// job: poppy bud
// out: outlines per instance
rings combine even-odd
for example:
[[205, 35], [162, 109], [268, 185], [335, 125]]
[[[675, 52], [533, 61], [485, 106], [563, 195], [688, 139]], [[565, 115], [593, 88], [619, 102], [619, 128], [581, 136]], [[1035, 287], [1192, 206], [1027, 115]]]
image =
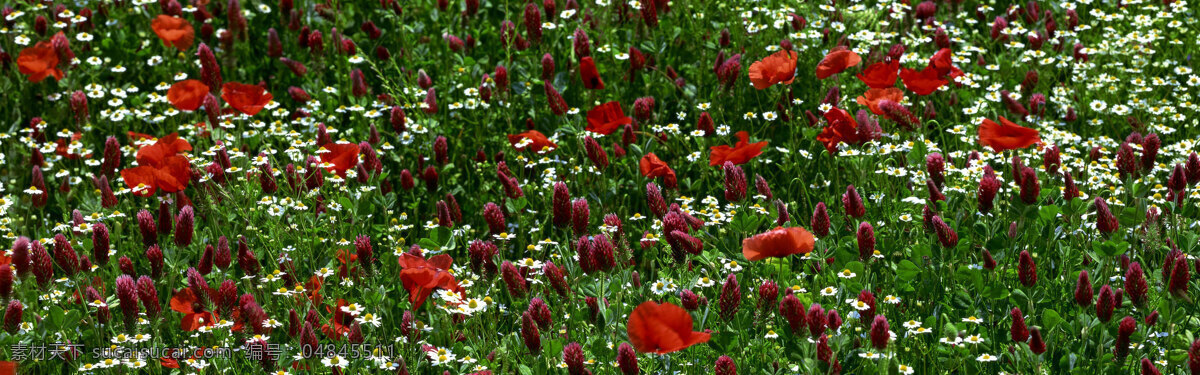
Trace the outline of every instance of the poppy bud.
[[730, 273], [727, 278], [722, 288], [718, 303], [720, 316], [727, 321], [731, 320], [736, 314], [739, 308], [741, 301], [741, 292], [735, 274]]
[[587, 235], [590, 216], [589, 206], [587, 200], [583, 198], [572, 200], [571, 222], [573, 231], [576, 236], [582, 236]]

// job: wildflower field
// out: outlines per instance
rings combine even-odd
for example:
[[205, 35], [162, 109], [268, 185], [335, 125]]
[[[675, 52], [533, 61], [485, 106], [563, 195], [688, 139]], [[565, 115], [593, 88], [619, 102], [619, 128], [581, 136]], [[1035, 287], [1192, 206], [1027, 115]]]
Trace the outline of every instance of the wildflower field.
[[1200, 49], [1198, 13], [1184, 0], [1060, 0], [1056, 1], [900, 0], [342, 0], [12, 0], [0, 5], [0, 309], [0, 374], [839, 374], [1200, 374], [1200, 285], [1189, 275], [1200, 271], [1200, 80], [1192, 54]]

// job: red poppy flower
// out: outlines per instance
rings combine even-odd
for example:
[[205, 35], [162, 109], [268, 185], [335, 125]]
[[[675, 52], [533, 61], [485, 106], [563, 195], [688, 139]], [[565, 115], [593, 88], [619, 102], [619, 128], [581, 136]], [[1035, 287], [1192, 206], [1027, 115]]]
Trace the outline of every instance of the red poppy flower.
[[756, 89], [762, 90], [778, 83], [791, 84], [794, 80], [797, 61], [797, 53], [793, 51], [781, 50], [773, 54], [751, 64], [749, 71], [749, 78]]
[[236, 110], [249, 116], [253, 116], [259, 112], [268, 104], [272, 101], [273, 96], [263, 88], [257, 85], [252, 85], [233, 82], [227, 82], [222, 87], [222, 99], [228, 103]]
[[360, 149], [357, 144], [349, 143], [340, 143], [334, 142], [322, 146], [323, 151], [318, 151], [319, 158], [324, 163], [328, 163], [325, 168], [327, 172], [336, 174], [344, 178], [347, 170], [355, 168], [358, 164], [358, 156]]
[[869, 87], [879, 89], [892, 87], [898, 77], [899, 67], [899, 61], [894, 59], [891, 63], [879, 62], [875, 63], [869, 66], [856, 76]]
[[660, 159], [653, 153], [648, 153], [640, 159], [639, 164], [640, 171], [643, 176], [649, 178], [657, 178], [661, 177], [668, 181], [675, 181], [675, 173], [665, 162]]
[[579, 72], [585, 88], [587, 89], [600, 90], [604, 89], [604, 84], [599, 74], [593, 59], [590, 56], [581, 58]]
[[544, 134], [536, 130], [530, 130], [523, 133], [517, 134], [511, 134], [507, 135], [510, 144], [518, 151], [524, 151], [529, 150], [537, 152], [548, 152], [557, 148], [556, 144], [548, 139]]
[[1035, 129], [1032, 129], [1020, 126], [1001, 116], [999, 124], [989, 119], [984, 119], [979, 128], [979, 144], [990, 147], [998, 152], [1008, 150], [1024, 148], [1034, 144], [1040, 142], [1039, 132]]
[[890, 100], [898, 103], [902, 101], [904, 96], [903, 90], [893, 87], [885, 88], [871, 88], [861, 96], [856, 97], [856, 102], [861, 105], [867, 106], [874, 114], [882, 116], [883, 112], [879, 107], [879, 103], [883, 100]]
[[182, 51], [186, 50], [192, 46], [194, 41], [194, 30], [191, 24], [183, 18], [165, 15], [159, 15], [150, 23], [153, 30], [162, 41], [164, 46], [173, 46]]
[[931, 57], [928, 66], [934, 68], [938, 73], [938, 77], [952, 81], [959, 76], [963, 75], [963, 72], [958, 68], [953, 65], [952, 54], [951, 50], [948, 48], [942, 48]]
[[452, 259], [444, 253], [427, 260], [423, 257], [409, 253], [403, 253], [398, 261], [401, 268], [400, 277], [402, 284], [409, 293], [409, 299], [413, 310], [417, 310], [435, 289], [446, 289], [462, 293], [462, 289], [456, 280], [447, 270], [451, 267]]
[[180, 152], [192, 150], [190, 144], [185, 140], [179, 138], [176, 132], [157, 140], [155, 144], [141, 148], [135, 156], [139, 166], [122, 170], [121, 174], [126, 184], [133, 190], [135, 195], [146, 197], [152, 196], [160, 189], [166, 192], [177, 192], [185, 189], [190, 179], [190, 162], [185, 156], [179, 155]]
[[708, 342], [712, 336], [708, 333], [693, 331], [693, 319], [687, 311], [681, 307], [668, 302], [660, 304], [647, 300], [634, 309], [630, 314], [627, 326], [627, 333], [631, 344], [639, 352], [645, 353], [650, 352], [661, 354], [665, 354], [685, 349], [693, 345]]
[[816, 75], [818, 79], [824, 79], [834, 74], [837, 74], [852, 66], [856, 66], [861, 62], [861, 58], [854, 52], [842, 46], [831, 49], [818, 65], [816, 69]]
[[210, 91], [209, 87], [198, 80], [193, 79], [189, 79], [173, 84], [168, 91], [167, 98], [176, 109], [186, 111], [194, 111], [199, 108]]
[[727, 145], [711, 146], [710, 161], [710, 166], [715, 166], [722, 165], [727, 161], [740, 165], [746, 163], [762, 153], [762, 149], [769, 143], [766, 141], [757, 142], [752, 144], [748, 142], [749, 138], [748, 132], [744, 131], [740, 131], [735, 134], [738, 140], [733, 147]]
[[83, 134], [80, 132], [74, 132], [70, 137], [70, 142], [65, 138], [59, 138], [55, 141], [56, 145], [55, 152], [58, 155], [72, 160], [77, 159], [83, 156], [70, 149], [70, 144], [75, 143], [81, 140]]
[[815, 240], [813, 235], [802, 227], [776, 227], [776, 228], [743, 240], [742, 245], [742, 251], [745, 258], [750, 261], [755, 261], [771, 257], [780, 258], [791, 255], [808, 253], [813, 250]]
[[846, 111], [837, 107], [825, 112], [824, 116], [827, 121], [827, 125], [817, 137], [818, 141], [822, 142], [825, 147], [830, 154], [837, 154], [837, 145], [842, 142], [853, 144], [858, 142], [859, 138], [857, 129], [858, 125], [851, 115]]
[[212, 326], [216, 324], [217, 314], [208, 311], [204, 311], [202, 306], [198, 303], [198, 299], [190, 288], [183, 288], [173, 294], [170, 303], [171, 310], [185, 314], [180, 323], [180, 329], [187, 331], [194, 331], [203, 326]]
[[17, 362], [11, 361], [0, 361], [0, 375], [15, 375], [17, 367]]
[[928, 95], [934, 92], [939, 88], [948, 83], [945, 79], [941, 78], [936, 68], [929, 66], [919, 72], [913, 69], [903, 68], [899, 75], [905, 87], [910, 91], [920, 96]]
[[632, 118], [625, 115], [619, 102], [615, 101], [611, 101], [606, 103], [599, 105], [588, 111], [587, 116], [588, 124], [585, 130], [595, 133], [607, 135], [611, 134], [625, 125], [632, 123]]
[[21, 51], [17, 60], [18, 66], [20, 73], [28, 75], [29, 82], [39, 82], [43, 80], [47, 77], [52, 76], [57, 80], [61, 80], [65, 74], [58, 68], [59, 60], [58, 56], [51, 42], [38, 42], [35, 46], [25, 48]]

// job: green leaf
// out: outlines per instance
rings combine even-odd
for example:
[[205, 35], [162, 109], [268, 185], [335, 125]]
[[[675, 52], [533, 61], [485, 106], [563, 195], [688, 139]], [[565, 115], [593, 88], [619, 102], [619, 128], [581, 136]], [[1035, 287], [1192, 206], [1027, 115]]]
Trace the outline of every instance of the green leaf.
[[48, 320], [46, 321], [47, 325], [48, 331], [56, 331], [61, 328], [65, 318], [64, 310], [60, 307], [56, 305], [50, 306]]
[[906, 259], [899, 262], [901, 263], [897, 266], [896, 273], [898, 281], [903, 282], [907, 282], [915, 279], [921, 272], [920, 268], [914, 263]]
[[1039, 210], [1039, 215], [1040, 219], [1044, 222], [1052, 222], [1057, 216], [1061, 212], [1061, 208], [1057, 206], [1051, 205], [1046, 206], [1042, 206]]
[[1049, 331], [1065, 320], [1053, 309], [1047, 309], [1042, 312], [1040, 322], [1043, 330]]

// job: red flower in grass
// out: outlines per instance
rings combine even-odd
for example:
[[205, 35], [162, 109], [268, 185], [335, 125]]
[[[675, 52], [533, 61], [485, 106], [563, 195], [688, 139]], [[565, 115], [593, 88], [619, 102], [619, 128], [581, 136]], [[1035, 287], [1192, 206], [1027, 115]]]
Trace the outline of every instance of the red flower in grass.
[[998, 152], [1008, 150], [1025, 148], [1036, 143], [1040, 142], [1039, 132], [1035, 129], [1026, 128], [1018, 125], [1001, 116], [999, 124], [989, 119], [984, 119], [979, 128], [979, 144], [990, 147]]
[[914, 93], [922, 96], [931, 94], [941, 87], [950, 82], [944, 79], [937, 68], [930, 66], [920, 71], [917, 71], [913, 69], [903, 68], [899, 75], [905, 87]]
[[641, 304], [630, 314], [627, 326], [627, 331], [630, 342], [637, 351], [642, 353], [651, 352], [659, 354], [665, 354], [685, 349], [693, 345], [709, 341], [711, 334], [693, 331], [693, 320], [686, 310], [669, 302], [661, 304], [650, 301]]
[[216, 324], [218, 318], [216, 314], [209, 311], [205, 311], [199, 300], [191, 288], [183, 288], [173, 294], [170, 303], [171, 309], [184, 315], [180, 322], [180, 329], [187, 331], [194, 331], [203, 326], [212, 326]]
[[900, 65], [898, 60], [893, 60], [891, 63], [879, 62], [870, 65], [856, 76], [869, 87], [876, 89], [890, 88], [893, 87], [898, 76], [899, 69]]
[[651, 178], [664, 178], [664, 183], [669, 188], [675, 185], [676, 179], [675, 173], [665, 162], [660, 159], [653, 153], [648, 153], [639, 160], [639, 170], [644, 177]]
[[338, 143], [334, 142], [322, 146], [322, 150], [318, 151], [319, 157], [323, 164], [322, 165], [328, 172], [337, 174], [338, 176], [345, 177], [346, 171], [355, 168], [358, 164], [358, 156], [360, 149], [359, 145], [351, 143]]
[[963, 75], [963, 72], [958, 68], [953, 65], [952, 54], [951, 50], [948, 48], [942, 48], [930, 58], [928, 67], [935, 69], [938, 73], [938, 77], [952, 81], [956, 78]]
[[778, 227], [766, 232], [744, 239], [742, 243], [742, 252], [745, 258], [750, 261], [755, 261], [773, 257], [780, 258], [796, 254], [803, 254], [811, 252], [814, 248], [815, 237], [803, 227]]
[[445, 254], [440, 254], [429, 259], [409, 253], [405, 253], [397, 260], [402, 269], [400, 273], [400, 279], [404, 287], [409, 293], [409, 300], [412, 305], [411, 310], [418, 310], [435, 289], [446, 289], [461, 293], [462, 289], [456, 280], [448, 271], [453, 261], [451, 257]]
[[264, 106], [271, 102], [273, 98], [272, 94], [268, 92], [261, 86], [245, 84], [234, 82], [229, 82], [222, 85], [222, 91], [221, 98], [237, 111], [249, 116], [253, 116], [262, 110]]
[[172, 46], [181, 51], [187, 50], [193, 45], [194, 39], [194, 30], [192, 25], [186, 20], [182, 18], [165, 15], [159, 15], [151, 22], [151, 27], [155, 33], [162, 41], [164, 46]]
[[507, 135], [510, 144], [518, 151], [524, 151], [528, 150], [540, 153], [544, 151], [548, 152], [557, 148], [556, 144], [548, 139], [544, 134], [536, 130], [531, 130], [518, 134], [511, 134]]
[[863, 95], [856, 98], [856, 102], [861, 105], [867, 106], [871, 112], [877, 115], [883, 115], [884, 111], [879, 106], [880, 102], [884, 100], [889, 100], [898, 103], [902, 101], [904, 97], [903, 90], [893, 87], [887, 87], [885, 88], [872, 88], [866, 91]]
[[832, 75], [837, 74], [852, 66], [857, 66], [861, 61], [860, 56], [843, 46], [839, 46], [829, 51], [816, 68], [816, 75], [818, 79], [824, 79]]
[[24, 48], [20, 53], [17, 60], [18, 68], [21, 73], [29, 76], [28, 79], [32, 82], [39, 82], [43, 80], [47, 77], [52, 76], [57, 80], [61, 80], [64, 75], [63, 71], [58, 69], [59, 59], [58, 55], [52, 43], [47, 41], [37, 43], [35, 46]]
[[762, 149], [767, 146], [768, 142], [764, 141], [753, 143], [748, 143], [749, 137], [748, 132], [744, 131], [740, 131], [734, 135], [739, 139], [733, 147], [727, 145], [711, 146], [710, 161], [710, 166], [715, 166], [722, 165], [727, 161], [740, 165], [748, 162], [762, 153]]
[[607, 135], [611, 134], [625, 125], [632, 123], [632, 118], [625, 115], [619, 102], [615, 101], [611, 101], [606, 103], [599, 105], [588, 111], [587, 116], [588, 125], [585, 130], [595, 133]]
[[141, 148], [136, 155], [138, 166], [122, 170], [121, 174], [127, 185], [131, 187], [134, 194], [145, 197], [152, 196], [160, 189], [169, 193], [178, 192], [185, 189], [190, 179], [190, 161], [184, 156], [178, 153], [192, 150], [191, 146], [186, 140], [180, 139], [175, 132], [158, 140], [155, 144]]
[[851, 117], [847, 111], [837, 108], [833, 108], [823, 114], [827, 121], [827, 125], [817, 137], [818, 141], [822, 142], [828, 152], [832, 155], [837, 153], [837, 145], [842, 142], [850, 144], [858, 143], [860, 139], [858, 132], [858, 125], [855, 120]]
[[749, 78], [755, 88], [761, 90], [779, 83], [790, 84], [794, 81], [795, 72], [797, 63], [797, 55], [796, 51], [781, 50], [773, 54], [751, 64], [749, 71]]
[[211, 89], [199, 80], [189, 79], [173, 84], [168, 91], [167, 98], [176, 109], [187, 111], [194, 111], [200, 107]]
[[579, 70], [581, 78], [586, 89], [601, 90], [605, 87], [597, 69], [594, 60], [590, 57], [583, 57], [580, 62], [580, 66]]

